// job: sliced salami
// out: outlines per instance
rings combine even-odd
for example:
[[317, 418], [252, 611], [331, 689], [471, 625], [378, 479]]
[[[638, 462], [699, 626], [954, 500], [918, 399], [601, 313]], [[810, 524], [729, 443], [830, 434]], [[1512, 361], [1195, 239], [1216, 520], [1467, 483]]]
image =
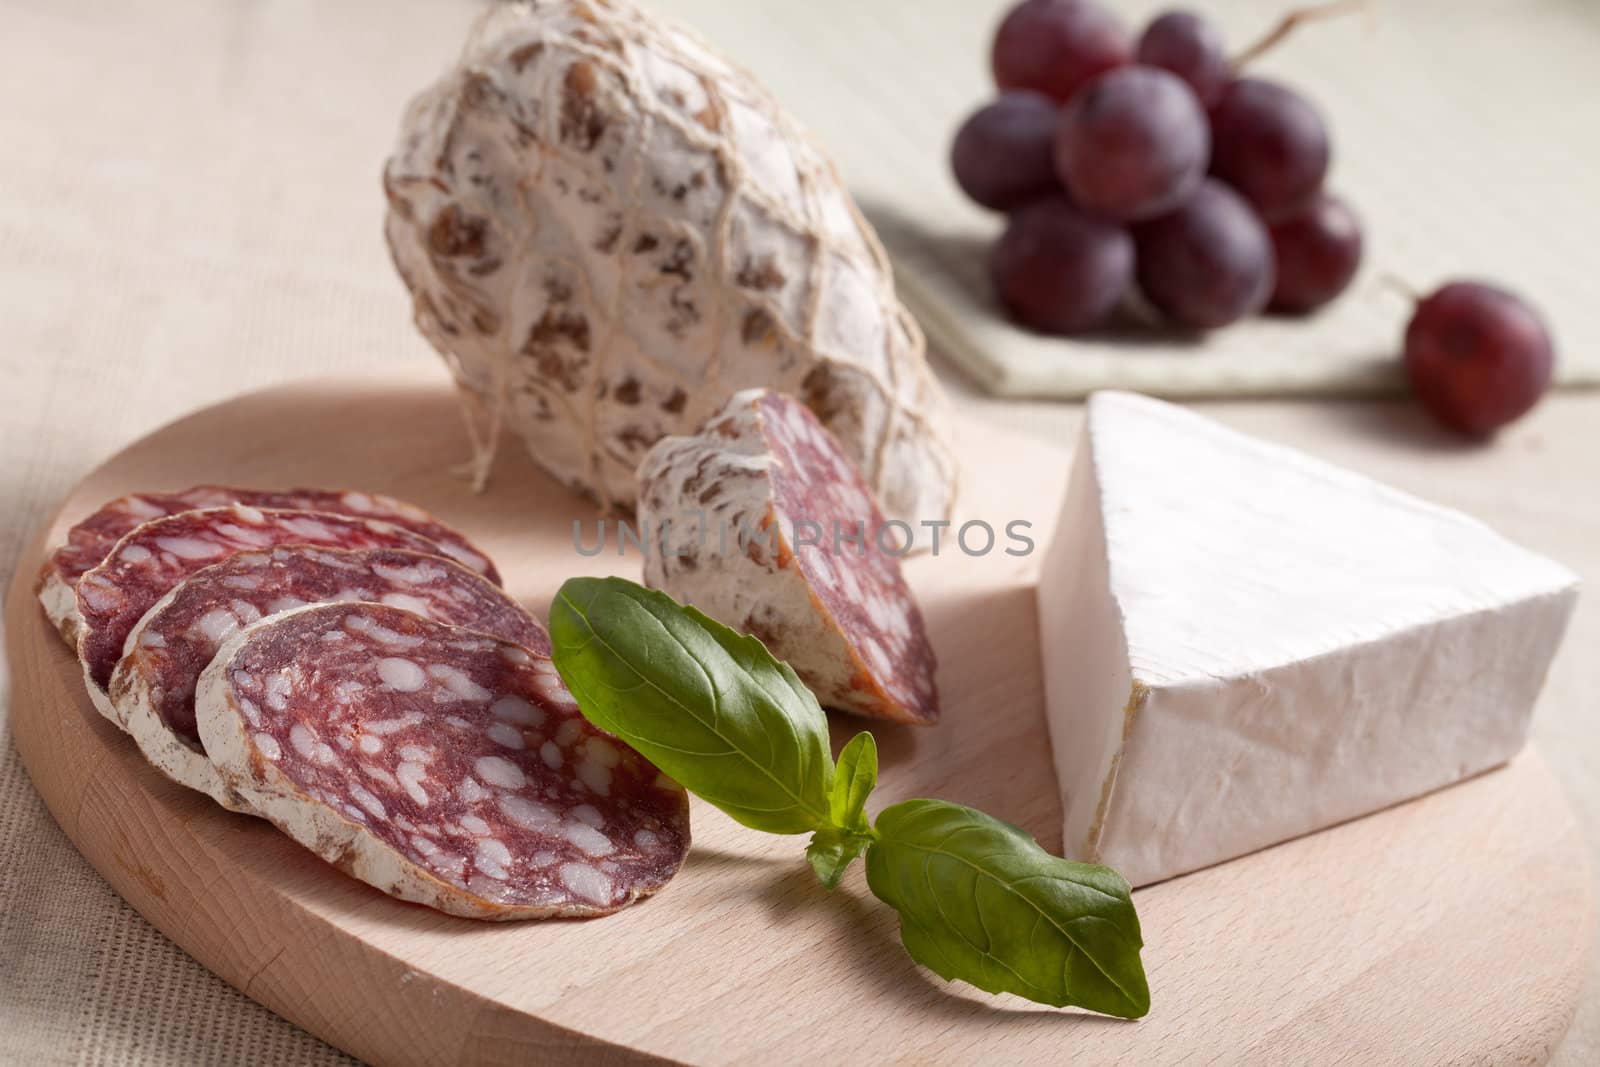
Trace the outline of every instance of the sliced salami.
[[144, 614], [185, 578], [210, 565], [237, 554], [287, 544], [301, 544], [337, 548], [396, 548], [438, 554], [437, 544], [419, 534], [384, 521], [309, 511], [234, 506], [185, 512], [144, 522], [116, 543], [103, 562], [81, 576], [76, 589], [80, 632], [77, 646], [92, 702], [109, 718], [120, 723], [105, 691], [115, 666], [124, 651], [126, 639]]
[[542, 626], [501, 589], [480, 575], [440, 556], [393, 549], [340, 550], [296, 545], [240, 554], [199, 570], [173, 588], [144, 615], [127, 640], [108, 687], [113, 710], [150, 762], [173, 780], [210, 795], [226, 807], [243, 811], [244, 805], [225, 787], [202, 747], [195, 720], [194, 691], [198, 677], [230, 634], [264, 617], [309, 604], [340, 601], [381, 603], [496, 636], [548, 656], [550, 639]]
[[414, 505], [386, 496], [353, 491], [312, 489], [264, 490], [201, 484], [179, 492], [132, 494], [113, 500], [70, 529], [65, 543], [52, 554], [40, 573], [37, 593], [48, 617], [69, 645], [76, 646], [77, 624], [75, 588], [81, 576], [100, 564], [120, 539], [144, 522], [187, 511], [241, 504], [258, 508], [306, 510], [378, 519], [415, 532], [435, 543], [439, 551], [497, 583], [501, 580], [491, 561], [461, 534]]
[[200, 734], [225, 783], [288, 835], [348, 873], [394, 896], [474, 919], [508, 919], [606, 914], [659, 889], [672, 877], [690, 845], [686, 794], [636, 753], [584, 721], [549, 659], [507, 642], [379, 604], [308, 606], [260, 621], [230, 637], [200, 678], [196, 703]]
[[939, 712], [934, 659], [920, 611], [902, 575], [897, 554], [906, 534], [886, 525], [866, 483], [829, 432], [806, 407], [782, 394], [760, 389], [740, 392], [696, 436], [667, 438], [653, 448], [640, 467], [639, 519], [648, 543], [645, 582], [760, 640], [777, 656], [788, 661], [825, 706], [913, 724], [935, 721]]

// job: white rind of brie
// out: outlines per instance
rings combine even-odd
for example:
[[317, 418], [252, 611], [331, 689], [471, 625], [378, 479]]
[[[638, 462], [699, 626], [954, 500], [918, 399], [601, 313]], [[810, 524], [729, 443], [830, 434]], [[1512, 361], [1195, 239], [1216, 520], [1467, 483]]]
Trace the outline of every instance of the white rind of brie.
[[1575, 604], [1578, 580], [1568, 569], [1519, 547], [1474, 520], [1293, 451], [1247, 437], [1173, 405], [1122, 392], [1091, 397], [1062, 517], [1043, 566], [1038, 597], [1049, 728], [1064, 814], [1064, 855], [1115, 867], [1136, 886], [1182, 874], [1392, 805], [1506, 762], [1524, 744], [1532, 708]]

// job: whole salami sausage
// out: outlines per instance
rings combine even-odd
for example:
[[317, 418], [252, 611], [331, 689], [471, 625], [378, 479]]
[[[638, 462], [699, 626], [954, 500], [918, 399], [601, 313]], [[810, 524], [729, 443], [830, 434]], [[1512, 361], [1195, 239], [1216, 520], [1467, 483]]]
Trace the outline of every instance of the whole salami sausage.
[[239, 628], [273, 614], [309, 604], [336, 601], [382, 603], [493, 635], [548, 656], [550, 645], [545, 629], [499, 587], [451, 560], [439, 556], [394, 549], [341, 550], [297, 545], [240, 554], [199, 570], [176, 586], [146, 613], [130, 635], [108, 686], [112, 708], [152, 765], [177, 782], [210, 795], [225, 807], [244, 811], [239, 799], [223, 786], [201, 743], [194, 714], [194, 688], [200, 672], [210, 663], [221, 643]]
[[354, 491], [314, 489], [264, 490], [201, 484], [179, 492], [130, 494], [111, 501], [69, 530], [66, 541], [47, 560], [38, 579], [37, 594], [48, 616], [69, 645], [76, 647], [77, 627], [75, 588], [80, 576], [101, 563], [118, 540], [146, 521], [187, 511], [239, 504], [260, 508], [307, 510], [378, 519], [415, 532], [438, 545], [438, 550], [498, 584], [500, 579], [491, 561], [461, 534], [414, 505], [390, 497]]
[[199, 732], [225, 783], [292, 838], [350, 874], [396, 897], [475, 919], [510, 919], [607, 914], [661, 888], [673, 875], [690, 845], [686, 794], [633, 751], [583, 720], [550, 660], [513, 644], [380, 604], [334, 604], [305, 607], [263, 620], [232, 635], [199, 680], [196, 703]]
[[696, 436], [666, 438], [654, 447], [641, 465], [638, 516], [647, 541], [645, 582], [760, 640], [778, 657], [788, 661], [825, 706], [901, 722], [930, 723], [939, 717], [934, 658], [919, 609], [901, 573], [897, 552], [904, 536], [892, 537], [866, 483], [832, 435], [803, 404], [771, 390], [739, 392]]
[[293, 543], [338, 548], [394, 547], [438, 555], [440, 546], [423, 536], [385, 521], [301, 510], [259, 509], [244, 505], [226, 507], [183, 512], [144, 523], [119, 540], [101, 563], [80, 577], [76, 591], [80, 629], [77, 647], [91, 699], [102, 713], [121, 725], [105, 691], [128, 636], [144, 614], [183, 579], [203, 568], [239, 553]]

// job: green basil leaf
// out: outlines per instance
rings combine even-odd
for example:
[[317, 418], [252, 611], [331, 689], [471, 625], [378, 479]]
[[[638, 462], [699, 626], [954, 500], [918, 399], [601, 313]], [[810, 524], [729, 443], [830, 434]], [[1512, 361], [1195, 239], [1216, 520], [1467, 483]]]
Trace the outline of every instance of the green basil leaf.
[[1056, 1007], [1074, 1005], [1111, 1015], [1136, 1018], [1149, 1011], [1149, 991], [1139, 952], [1143, 942], [1128, 883], [1109, 868], [1070, 862], [1047, 854], [1025, 831], [972, 809], [940, 801], [917, 798], [885, 808], [875, 823], [878, 836], [867, 853], [867, 876], [871, 891], [900, 914], [902, 939], [913, 958], [946, 979], [962, 979], [988, 992], [1009, 992]]
[[830, 891], [835, 888], [849, 866], [871, 841], [870, 835], [863, 833], [854, 833], [832, 827], [823, 827], [814, 833], [806, 852], [806, 857], [823, 886]]
[[817, 701], [787, 665], [775, 659], [758, 640], [742, 635], [661, 593], [619, 578], [575, 578], [564, 583], [552, 604], [550, 622], [554, 663], [588, 721], [622, 739], [672, 779], [752, 829], [781, 834], [806, 833], [829, 823], [832, 764], [826, 718]]
[[875, 740], [869, 732], [861, 732], [851, 739], [840, 752], [835, 770], [830, 798], [831, 818], [835, 826], [850, 830], [863, 830], [869, 825], [864, 810], [866, 799], [876, 785], [878, 765]]

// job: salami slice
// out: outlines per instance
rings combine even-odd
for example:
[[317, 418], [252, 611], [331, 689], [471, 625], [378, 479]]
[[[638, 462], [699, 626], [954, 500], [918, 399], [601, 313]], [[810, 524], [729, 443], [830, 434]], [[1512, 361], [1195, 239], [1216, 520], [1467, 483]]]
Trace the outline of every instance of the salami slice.
[[384, 605], [338, 604], [305, 607], [263, 620], [231, 636], [199, 680], [196, 703], [200, 734], [225, 783], [288, 835], [345, 871], [391, 895], [464, 917], [505, 919], [606, 914], [659, 889], [672, 877], [690, 845], [686, 794], [636, 753], [584, 721], [550, 661], [516, 645]]
[[654, 447], [640, 467], [639, 520], [649, 542], [644, 570], [645, 582], [764, 642], [776, 656], [788, 661], [825, 706], [912, 724], [936, 721], [939, 711], [934, 658], [919, 609], [901, 573], [897, 551], [905, 539], [886, 525], [866, 483], [829, 432], [804, 405], [773, 391], [756, 389], [738, 393], [695, 437], [667, 438]]
[[225, 807], [245, 810], [238, 798], [225, 788], [201, 745], [194, 714], [194, 688], [200, 672], [210, 663], [222, 641], [241, 627], [269, 615], [309, 604], [338, 601], [382, 603], [493, 635], [548, 656], [550, 642], [544, 627], [499, 588], [476, 573], [440, 556], [390, 549], [339, 550], [296, 545], [240, 554], [199, 570], [176, 586], [148, 611], [130, 635], [108, 686], [113, 709], [150, 762], [173, 780], [210, 795]]
[[491, 561], [461, 534], [412, 504], [382, 495], [340, 490], [298, 489], [274, 491], [201, 484], [179, 492], [132, 494], [111, 501], [68, 531], [66, 542], [53, 553], [42, 570], [36, 591], [46, 613], [68, 644], [76, 647], [77, 625], [75, 588], [81, 576], [101, 563], [117, 541], [146, 521], [187, 511], [239, 504], [260, 508], [306, 510], [379, 519], [419, 534], [438, 545], [438, 551], [499, 583], [500, 579]]
[[201, 569], [238, 553], [293, 543], [338, 548], [398, 548], [437, 555], [438, 544], [418, 534], [384, 521], [300, 510], [260, 509], [244, 505], [184, 512], [145, 522], [117, 542], [104, 561], [80, 577], [76, 592], [80, 625], [78, 649], [91, 699], [102, 713], [121, 725], [105, 691], [127, 638], [144, 614], [181, 581]]

